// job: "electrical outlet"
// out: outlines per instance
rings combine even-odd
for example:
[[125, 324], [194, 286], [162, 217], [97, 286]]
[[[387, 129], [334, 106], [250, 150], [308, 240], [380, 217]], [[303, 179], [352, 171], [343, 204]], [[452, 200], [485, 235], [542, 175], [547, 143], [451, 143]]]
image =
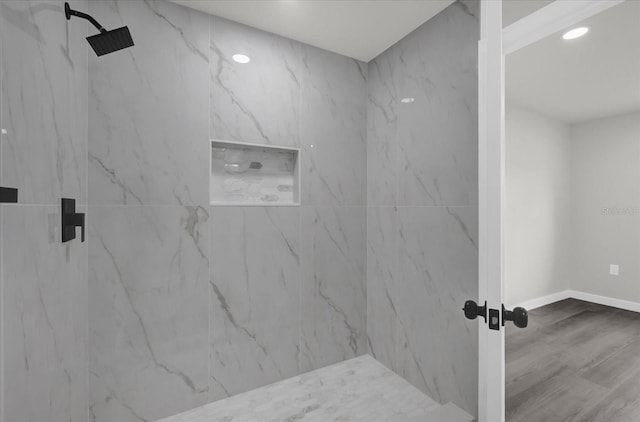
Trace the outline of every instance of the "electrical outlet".
[[609, 274], [614, 276], [618, 276], [619, 274], [619, 265], [611, 264], [610, 265]]

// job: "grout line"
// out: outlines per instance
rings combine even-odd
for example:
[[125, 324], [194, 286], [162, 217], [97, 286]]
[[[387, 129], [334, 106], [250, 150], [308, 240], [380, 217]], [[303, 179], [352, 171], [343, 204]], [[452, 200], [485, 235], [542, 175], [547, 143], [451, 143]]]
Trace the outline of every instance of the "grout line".
[[[212, 319], [213, 305], [211, 287], [214, 273], [212, 255], [213, 257], [214, 214], [214, 206], [207, 205], [209, 216], [209, 235], [208, 278], [207, 283], [208, 309], [207, 334], [207, 379], [208, 393], [207, 402], [213, 402], [213, 389], [211, 381], [212, 375], [212, 328]], [[208, 138], [212, 139], [212, 121], [211, 116], [213, 111], [212, 104], [212, 91], [211, 80], [212, 68], [211, 45], [213, 38], [213, 16], [207, 16], [209, 33], [207, 49], [209, 63], [207, 75], [209, 108], [208, 109]], [[207, 152], [210, 164], [207, 176], [208, 183], [207, 190], [207, 196], [210, 203], [211, 189], [211, 165], [212, 157], [210, 140]]]
[[[298, 105], [299, 118], [298, 123], [298, 146], [300, 150], [298, 158], [299, 184], [299, 203], [304, 206], [305, 198], [305, 189], [308, 193], [308, 177], [305, 176], [306, 173], [305, 162], [302, 156], [304, 154], [302, 134], [304, 111], [302, 106], [303, 98], [303, 91], [305, 84], [305, 74], [303, 70], [303, 52], [304, 46], [300, 43], [296, 43], [298, 54], [298, 70], [299, 74]], [[303, 239], [303, 227], [302, 227], [304, 208], [301, 206], [298, 213], [298, 236], [299, 252], [298, 275], [298, 354], [297, 373], [301, 374], [303, 370], [302, 366], [303, 334], [303, 307], [302, 305], [304, 284], [304, 275], [303, 266], [305, 246]]]
[[[85, 366], [85, 387], [86, 395], [84, 404], [86, 413], [86, 420], [91, 422], [91, 414], [90, 409], [92, 400], [90, 382], [90, 363], [91, 359], [90, 352], [90, 311], [91, 307], [89, 303], [91, 286], [89, 272], [89, 255], [90, 233], [87, 237], [85, 264], [85, 271], [87, 286], [86, 295], [86, 318], [85, 325], [86, 329], [85, 346], [86, 359]], [[86, 138], [86, 155], [84, 164], [85, 176], [85, 188], [84, 197], [86, 200], [86, 204], [80, 206], [85, 206], [86, 219], [85, 224], [85, 230], [88, 230], [91, 219], [89, 212], [89, 205], [90, 201], [89, 196], [89, 156], [90, 144], [89, 140], [90, 134], [89, 122], [90, 108], [90, 97], [89, 92], [90, 86], [89, 63], [89, 46], [83, 43], [86, 68], [86, 103], [87, 109], [85, 126]], [[84, 26], [86, 36], [88, 33], [88, 23]], [[87, 1], [87, 9], [89, 9], [89, 2]]]

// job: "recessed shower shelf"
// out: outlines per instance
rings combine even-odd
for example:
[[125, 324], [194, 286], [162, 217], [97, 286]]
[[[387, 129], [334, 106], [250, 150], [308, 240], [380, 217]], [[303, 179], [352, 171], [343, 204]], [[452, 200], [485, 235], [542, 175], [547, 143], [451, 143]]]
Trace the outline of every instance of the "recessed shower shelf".
[[244, 143], [218, 140], [211, 140], [210, 205], [280, 206], [300, 205], [299, 157], [300, 153], [299, 149], [276, 146]]

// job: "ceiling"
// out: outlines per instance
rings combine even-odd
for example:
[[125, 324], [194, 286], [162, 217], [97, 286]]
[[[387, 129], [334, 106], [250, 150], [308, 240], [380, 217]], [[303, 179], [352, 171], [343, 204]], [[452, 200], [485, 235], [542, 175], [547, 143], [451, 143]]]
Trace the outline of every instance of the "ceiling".
[[503, 27], [506, 27], [517, 21], [546, 6], [553, 2], [555, 0], [503, 0]]
[[506, 92], [507, 100], [564, 122], [574, 123], [640, 110], [640, 1], [628, 0], [623, 3], [588, 19], [573, 27], [586, 26], [591, 29], [584, 37], [569, 41], [563, 40], [561, 36], [565, 31], [553, 35], [506, 56]]
[[374, 58], [452, 3], [453, 0], [261, 0], [170, 0], [176, 3], [305, 43], [366, 62]]

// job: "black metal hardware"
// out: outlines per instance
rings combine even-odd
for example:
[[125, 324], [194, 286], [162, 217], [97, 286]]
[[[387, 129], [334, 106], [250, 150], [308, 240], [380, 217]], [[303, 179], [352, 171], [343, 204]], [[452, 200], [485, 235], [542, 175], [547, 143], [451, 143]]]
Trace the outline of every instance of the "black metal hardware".
[[503, 317], [502, 322], [502, 326], [504, 326], [506, 321], [513, 321], [514, 325], [519, 328], [526, 328], [528, 325], [528, 311], [521, 307], [516, 307], [511, 311], [507, 310], [502, 304], [502, 311]]
[[87, 20], [91, 23], [102, 33], [107, 32], [105, 28], [101, 25], [91, 16], [85, 13], [81, 12], [71, 9], [71, 8], [68, 2], [65, 2], [64, 9], [65, 7], [65, 16], [67, 20], [71, 20], [71, 16], [75, 16]]
[[478, 306], [476, 302], [468, 299], [465, 303], [463, 310], [466, 318], [472, 320], [476, 319], [479, 316], [483, 317], [486, 324], [487, 318], [487, 313], [486, 300], [484, 306]]
[[494, 330], [500, 330], [500, 313], [498, 309], [489, 309], [489, 322], [488, 320], [489, 329]]
[[18, 189], [13, 188], [1, 187], [0, 188], [0, 203], [17, 203], [18, 201]]
[[98, 57], [100, 56], [124, 49], [133, 46], [134, 44], [130, 31], [126, 26], [116, 29], [108, 31], [93, 17], [85, 13], [71, 9], [70, 5], [66, 1], [64, 8], [66, 20], [70, 20], [72, 16], [75, 16], [87, 20], [99, 30], [100, 34], [93, 35], [86, 38]]
[[[472, 320], [476, 319], [480, 315], [489, 326], [489, 329], [499, 331], [501, 326], [505, 326], [505, 321], [513, 321], [515, 326], [522, 328], [526, 328], [528, 324], [528, 313], [526, 309], [517, 306], [513, 311], [506, 310], [503, 304], [502, 307], [502, 320], [500, 316], [500, 310], [496, 309], [487, 309], [487, 302], [485, 301], [484, 306], [480, 306], [474, 301], [468, 299], [462, 309], [466, 318]], [[487, 311], [488, 313], [488, 320], [487, 317]]]
[[67, 242], [76, 238], [76, 227], [81, 227], [81, 241], [85, 242], [85, 213], [75, 213], [76, 206], [75, 208], [76, 199], [62, 198], [61, 203], [62, 224], [61, 228], [62, 238], [62, 243]]

